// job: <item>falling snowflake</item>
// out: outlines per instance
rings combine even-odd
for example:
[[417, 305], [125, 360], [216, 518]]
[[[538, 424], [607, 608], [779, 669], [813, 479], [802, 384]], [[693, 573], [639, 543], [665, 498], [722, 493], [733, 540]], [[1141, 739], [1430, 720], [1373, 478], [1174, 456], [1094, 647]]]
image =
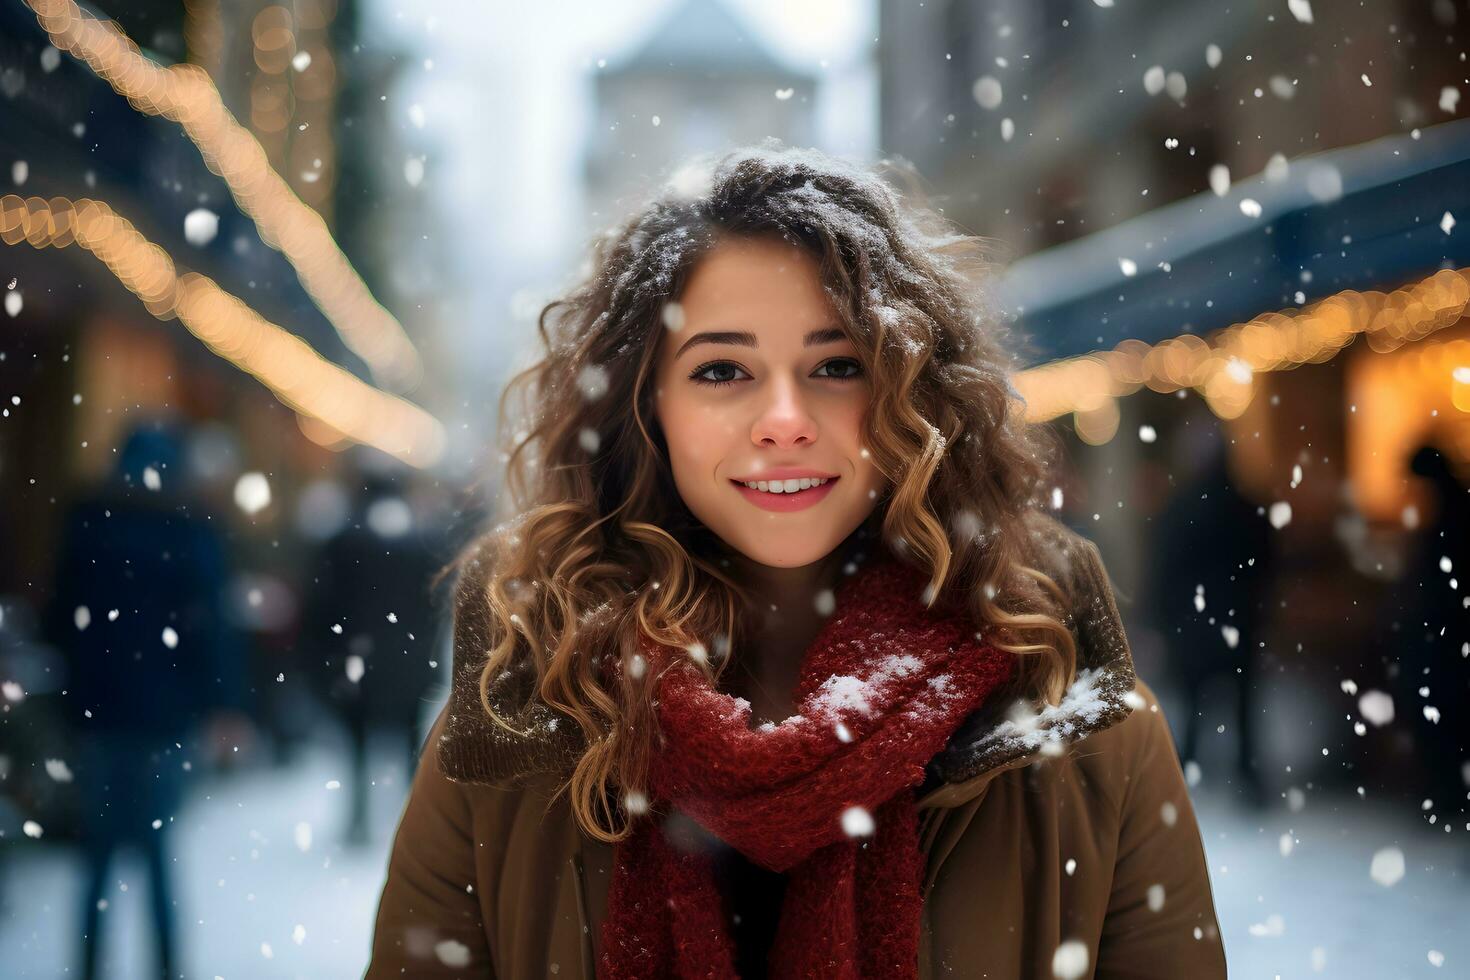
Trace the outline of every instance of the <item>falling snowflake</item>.
[[1358, 709], [1363, 718], [1376, 727], [1382, 727], [1392, 722], [1395, 714], [1392, 697], [1388, 693], [1375, 689], [1364, 692], [1358, 700]]
[[972, 90], [973, 99], [985, 110], [993, 110], [999, 107], [1003, 99], [1002, 87], [1000, 81], [992, 76], [987, 75], [979, 78], [973, 83]]
[[1209, 170], [1209, 183], [1212, 191], [1218, 196], [1222, 197], [1229, 191], [1231, 184], [1229, 167], [1224, 164], [1215, 164]]
[[1405, 858], [1401, 848], [1394, 846], [1390, 846], [1379, 850], [1373, 855], [1370, 866], [1370, 876], [1373, 881], [1385, 887], [1391, 887], [1403, 878], [1405, 873]]
[[1281, 915], [1272, 913], [1264, 923], [1254, 923], [1249, 926], [1249, 932], [1252, 936], [1261, 937], [1274, 937], [1283, 935], [1285, 931], [1284, 920]]
[[184, 234], [187, 242], [197, 247], [207, 246], [216, 237], [219, 227], [219, 215], [206, 208], [196, 208], [186, 215], [184, 221]]
[[1081, 940], [1071, 939], [1061, 943], [1055, 951], [1052, 963], [1052, 971], [1057, 980], [1076, 980], [1086, 975], [1090, 960], [1088, 948]]
[[872, 817], [866, 809], [860, 806], [851, 806], [844, 810], [841, 816], [841, 823], [845, 834], [850, 837], [870, 836], [875, 831], [875, 825]]
[[588, 401], [595, 401], [607, 393], [610, 384], [608, 371], [604, 366], [588, 364], [579, 372], [577, 380], [578, 387], [583, 397]]
[[435, 944], [434, 951], [438, 960], [446, 966], [453, 968], [466, 968], [470, 962], [470, 951], [468, 946], [454, 939], [445, 939]]
[[649, 808], [648, 798], [644, 792], [637, 790], [632, 790], [625, 794], [623, 801], [624, 806], [629, 814], [635, 816], [647, 813]]

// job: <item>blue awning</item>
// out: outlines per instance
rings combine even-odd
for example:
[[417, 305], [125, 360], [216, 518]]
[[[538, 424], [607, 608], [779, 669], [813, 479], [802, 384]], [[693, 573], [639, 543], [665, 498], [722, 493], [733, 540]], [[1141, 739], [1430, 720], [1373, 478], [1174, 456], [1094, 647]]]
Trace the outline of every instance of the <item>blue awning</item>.
[[[1017, 260], [1004, 276], [996, 299], [1046, 361], [1110, 347], [1129, 337], [1152, 343], [1184, 333], [1204, 334], [1265, 312], [1304, 305], [1345, 289], [1388, 291], [1443, 269], [1470, 266], [1470, 120], [1458, 120], [1417, 131], [1292, 160], [1283, 179], [1260, 176], [1232, 185], [1224, 197], [1206, 191], [1084, 238]], [[1257, 218], [1242, 213], [1241, 200], [1248, 198], [1260, 204]], [[1440, 228], [1446, 210], [1459, 222], [1448, 234]], [[1124, 275], [1121, 259], [1135, 263], [1136, 274]]]

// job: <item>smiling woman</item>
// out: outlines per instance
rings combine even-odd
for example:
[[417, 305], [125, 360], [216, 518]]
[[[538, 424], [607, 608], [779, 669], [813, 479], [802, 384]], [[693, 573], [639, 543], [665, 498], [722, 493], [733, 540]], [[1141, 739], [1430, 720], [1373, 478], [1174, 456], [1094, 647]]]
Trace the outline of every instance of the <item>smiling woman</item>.
[[[667, 443], [674, 484], [694, 516], [740, 554], [775, 570], [815, 569], [817, 561], [837, 548], [872, 512], [889, 483], [863, 444], [863, 423], [873, 395], [855, 345], [843, 330], [825, 326], [837, 317], [822, 284], [819, 264], [808, 251], [775, 238], [732, 238], [720, 242], [697, 266], [681, 294], [680, 315], [664, 319], [679, 326], [663, 336], [656, 371], [655, 417]], [[818, 583], [787, 574], [787, 594], [816, 594]]]
[[[1009, 378], [1021, 351], [985, 309], [980, 241], [957, 233], [870, 170], [770, 143], [684, 169], [646, 206], [594, 246], [593, 275], [540, 320], [544, 357], [511, 380], [501, 420], [518, 439], [507, 448], [508, 511], [461, 555], [451, 698], [430, 739], [394, 844], [368, 976], [1224, 976], [1201, 844], [1167, 726], [1136, 675], [1097, 550], [1044, 513], [1056, 443], [1047, 430], [1029, 428]], [[1053, 763], [1029, 780], [995, 778], [1029, 763]]]

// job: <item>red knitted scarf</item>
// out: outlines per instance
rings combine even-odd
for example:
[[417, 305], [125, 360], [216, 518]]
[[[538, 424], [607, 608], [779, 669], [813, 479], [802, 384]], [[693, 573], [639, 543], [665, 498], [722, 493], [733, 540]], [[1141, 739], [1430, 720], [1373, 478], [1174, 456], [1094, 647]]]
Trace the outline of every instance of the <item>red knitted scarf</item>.
[[667, 815], [674, 809], [763, 867], [788, 875], [769, 967], [774, 978], [912, 978], [917, 977], [923, 862], [918, 843], [915, 787], [924, 781], [926, 763], [941, 750], [965, 717], [1012, 676], [1014, 657], [982, 642], [963, 610], [922, 607], [926, 575], [883, 554], [870, 560], [836, 589], [836, 608], [804, 655], [794, 701], [801, 713], [778, 724], [749, 729], [750, 705], [711, 688], [683, 651], [646, 644], [651, 676], [661, 676], [655, 704], [666, 742], [656, 749], [650, 773], [650, 812], [616, 848], [598, 978], [735, 978], [735, 950], [709, 852], [682, 839]]

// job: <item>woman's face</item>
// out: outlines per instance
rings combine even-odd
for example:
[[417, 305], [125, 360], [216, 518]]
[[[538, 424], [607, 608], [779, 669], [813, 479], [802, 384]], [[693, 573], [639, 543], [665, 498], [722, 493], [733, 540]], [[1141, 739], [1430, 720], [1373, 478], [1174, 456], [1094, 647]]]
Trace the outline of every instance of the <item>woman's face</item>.
[[[774, 567], [802, 567], [825, 558], [870, 515], [887, 483], [860, 442], [861, 421], [871, 398], [870, 384], [820, 282], [818, 262], [805, 251], [777, 239], [727, 238], [696, 264], [677, 308], [668, 311], [656, 368], [655, 414], [667, 441], [676, 487], [689, 510], [724, 542], [755, 562]], [[826, 484], [797, 490], [811, 481], [787, 482], [801, 478], [827, 478]], [[789, 491], [771, 493], [772, 482]]]

